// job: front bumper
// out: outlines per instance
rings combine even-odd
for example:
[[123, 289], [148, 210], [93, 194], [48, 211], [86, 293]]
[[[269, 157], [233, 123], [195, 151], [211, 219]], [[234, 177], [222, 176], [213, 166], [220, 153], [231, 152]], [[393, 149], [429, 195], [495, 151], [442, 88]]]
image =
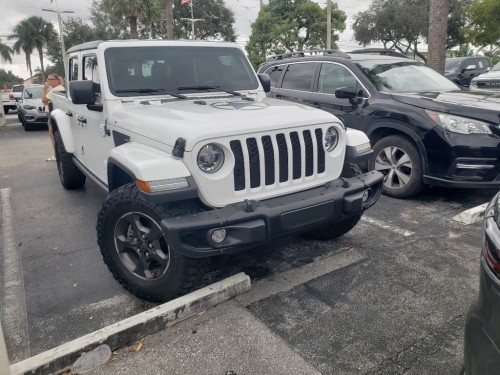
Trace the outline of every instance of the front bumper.
[[500, 188], [500, 136], [496, 134], [458, 134], [434, 129], [434, 131], [429, 133], [425, 141], [428, 157], [428, 170], [423, 179], [424, 183], [435, 186], [463, 188]]
[[[173, 250], [190, 257], [204, 257], [238, 252], [277, 237], [310, 229], [328, 223], [334, 223], [361, 213], [375, 203], [380, 195], [383, 177], [379, 172], [372, 171], [355, 177], [338, 179], [316, 188], [262, 201], [246, 201], [229, 205], [222, 208], [184, 216], [165, 218], [161, 223], [163, 233], [169, 245]], [[220, 243], [215, 243], [210, 236], [217, 229], [225, 229], [226, 238]], [[364, 200], [363, 195], [368, 190], [368, 198]]]
[[46, 125], [48, 122], [48, 114], [47, 112], [33, 111], [22, 111], [22, 118], [24, 119], [25, 123], [31, 124], [35, 124]]

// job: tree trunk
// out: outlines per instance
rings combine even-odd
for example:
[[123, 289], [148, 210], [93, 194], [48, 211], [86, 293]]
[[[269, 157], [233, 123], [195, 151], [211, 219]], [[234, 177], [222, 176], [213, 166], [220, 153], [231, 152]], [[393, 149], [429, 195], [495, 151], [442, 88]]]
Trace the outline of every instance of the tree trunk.
[[166, 18], [167, 36], [167, 40], [172, 40], [174, 39], [173, 34], [173, 20], [174, 22], [173, 13], [173, 0], [165, 0], [166, 10]]
[[42, 84], [45, 83], [46, 80], [45, 75], [43, 60], [43, 49], [41, 48], [38, 49], [40, 61], [41, 66]]
[[130, 16], [130, 20], [131, 38], [134, 39], [138, 39], [137, 20], [137, 16]]
[[428, 43], [429, 53], [429, 57], [427, 60], [427, 65], [439, 72], [443, 74], [445, 70], [446, 47], [447, 31], [449, 8], [449, 0], [430, 0], [429, 21]]

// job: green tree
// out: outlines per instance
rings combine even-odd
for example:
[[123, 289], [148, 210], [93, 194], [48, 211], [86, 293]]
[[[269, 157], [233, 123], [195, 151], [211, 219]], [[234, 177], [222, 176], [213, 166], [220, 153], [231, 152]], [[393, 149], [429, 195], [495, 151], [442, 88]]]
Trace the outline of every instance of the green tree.
[[[374, 0], [368, 10], [357, 13], [353, 27], [355, 40], [364, 46], [374, 43], [382, 43], [385, 48], [394, 48], [405, 54], [413, 53], [426, 62], [427, 58], [419, 50], [419, 44], [427, 41], [429, 28], [429, 0]], [[466, 10], [472, 0], [450, 0], [446, 44], [447, 49], [467, 43], [462, 31], [467, 22]]]
[[[327, 30], [326, 8], [322, 8], [312, 0], [270, 0], [268, 5], [264, 6], [252, 26], [252, 33], [246, 48], [250, 59], [255, 68], [264, 61], [267, 56], [284, 52], [301, 51], [305, 49], [326, 48]], [[344, 12], [338, 9], [337, 4], [332, 4], [332, 13], [331, 17], [332, 31], [331, 39], [333, 48], [336, 48], [336, 42], [338, 38], [337, 31], [344, 31], [346, 16]]]
[[92, 26], [97, 34], [97, 39], [107, 40], [110, 39], [127, 39], [131, 37], [128, 28], [129, 22], [121, 15], [110, 12], [105, 6], [103, 0], [93, 0], [90, 8], [91, 14], [90, 18]]
[[472, 44], [483, 48], [488, 46], [499, 47], [500, 45], [500, 0], [474, 0], [468, 11], [470, 22], [468, 26], [465, 30], [465, 35], [469, 37]]
[[[204, 20], [195, 23], [195, 39], [200, 40], [214, 40], [235, 41], [236, 37], [234, 26], [235, 19], [233, 11], [226, 7], [224, 0], [193, 0], [193, 18], [200, 19]], [[191, 18], [191, 9], [190, 5], [181, 5], [181, 0], [175, 0], [173, 16], [174, 20], [174, 39], [191, 39], [191, 22], [180, 19], [182, 18]]]
[[13, 46], [13, 51], [17, 54], [21, 54], [21, 50], [25, 55], [25, 60], [27, 69], [29, 72], [31, 78], [33, 75], [31, 61], [31, 55], [34, 48], [32, 36], [32, 27], [29, 23], [28, 18], [21, 20], [15, 27], [13, 35], [9, 36], [9, 39], [17, 39]]
[[164, 14], [161, 4], [158, 0], [103, 0], [102, 3], [108, 12], [129, 20], [130, 32], [131, 39], [139, 39], [138, 28], [138, 21], [146, 19], [150, 21], [157, 21], [161, 20]]
[[51, 41], [57, 38], [57, 35], [52, 24], [41, 17], [35, 16], [31, 16], [31, 17], [24, 19], [17, 24], [14, 29], [14, 34], [10, 38], [17, 38], [17, 41], [14, 45], [14, 49], [18, 54], [22, 49], [26, 56], [26, 62], [31, 76], [32, 74], [30, 56], [34, 49], [38, 50], [42, 75], [42, 80], [45, 80], [45, 75], [43, 57], [43, 51]]
[[3, 69], [0, 69], [0, 88], [4, 87], [3, 86], [3, 85], [7, 85], [7, 87], [12, 87], [12, 85], [17, 84], [21, 84], [23, 83], [23, 79], [13, 74], [10, 71], [8, 72]]
[[11, 56], [13, 52], [11, 48], [1, 42], [1, 37], [0, 40], [0, 56], [3, 60], [8, 62], [12, 62], [12, 58]]

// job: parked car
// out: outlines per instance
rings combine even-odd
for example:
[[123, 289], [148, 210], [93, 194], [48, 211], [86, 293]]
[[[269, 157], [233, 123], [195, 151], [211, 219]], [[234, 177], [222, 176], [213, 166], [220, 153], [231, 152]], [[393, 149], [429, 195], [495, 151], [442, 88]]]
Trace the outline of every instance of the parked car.
[[489, 58], [482, 56], [472, 56], [466, 57], [447, 58], [445, 64], [445, 76], [451, 80], [462, 86], [467, 87], [470, 85], [472, 79], [480, 74], [485, 73], [491, 69], [491, 62]]
[[24, 85], [13, 85], [11, 91], [7, 92], [2, 92], [1, 97], [2, 95], [2, 103], [4, 111], [5, 115], [6, 114], [11, 110], [15, 110], [17, 107], [17, 100], [21, 97], [23, 89], [24, 89]]
[[470, 87], [471, 89], [486, 90], [493, 90], [500, 91], [500, 62], [491, 68], [491, 70], [476, 77], [472, 79]]
[[500, 192], [490, 202], [485, 212], [483, 248], [480, 260], [480, 281], [478, 298], [472, 306], [466, 318], [464, 341], [464, 366], [466, 375], [497, 375], [500, 370]]
[[321, 52], [313, 51], [309, 54], [301, 52], [273, 57], [259, 67], [259, 73], [267, 73], [272, 81], [270, 96], [304, 104], [325, 110], [340, 117], [347, 126], [366, 132], [375, 152], [368, 166], [385, 173], [384, 191], [386, 195], [401, 198], [409, 197], [421, 191], [425, 185], [467, 188], [491, 188], [500, 187], [500, 130], [499, 126], [500, 104], [500, 95], [476, 91], [465, 91], [445, 77], [423, 64], [407, 58], [369, 54], [349, 54], [331, 50]]
[[19, 101], [18, 116], [25, 131], [28, 131], [40, 127], [46, 127], [48, 120], [48, 113], [44, 110], [44, 106], [41, 99], [43, 85], [31, 85], [25, 87]]

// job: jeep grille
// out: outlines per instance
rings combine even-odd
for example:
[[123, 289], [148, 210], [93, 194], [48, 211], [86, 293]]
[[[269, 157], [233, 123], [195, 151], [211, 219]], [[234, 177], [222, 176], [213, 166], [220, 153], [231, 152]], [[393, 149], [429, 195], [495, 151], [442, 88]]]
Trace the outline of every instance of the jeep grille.
[[[288, 133], [279, 133], [272, 136], [267, 135], [260, 137], [250, 137], [243, 140], [231, 140], [230, 146], [235, 158], [234, 175], [234, 191], [240, 191], [249, 188], [259, 188], [263, 183], [267, 186], [275, 184], [276, 175], [278, 175], [280, 183], [307, 177], [325, 172], [325, 154], [323, 146], [323, 132], [320, 127], [312, 131], [308, 129], [300, 131], [292, 131]], [[249, 182], [245, 177], [245, 166], [249, 171]], [[291, 168], [288, 167], [291, 161]]]

